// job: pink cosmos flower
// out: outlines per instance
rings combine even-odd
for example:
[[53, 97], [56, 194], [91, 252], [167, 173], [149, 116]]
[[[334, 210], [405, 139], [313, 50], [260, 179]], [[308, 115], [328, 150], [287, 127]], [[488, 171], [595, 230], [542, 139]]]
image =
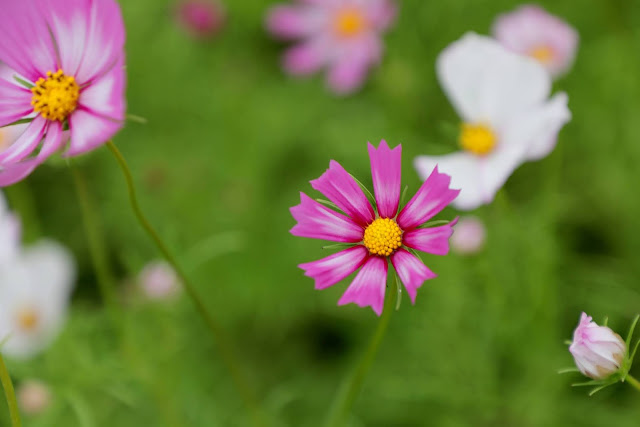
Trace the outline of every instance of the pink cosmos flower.
[[593, 379], [605, 379], [619, 370], [626, 354], [627, 348], [626, 344], [620, 336], [609, 328], [605, 326], [599, 326], [594, 322], [590, 316], [583, 312], [581, 316], [580, 322], [574, 333], [573, 341], [569, 348], [574, 358], [576, 365], [582, 374]]
[[575, 57], [579, 37], [576, 31], [564, 21], [559, 18], [548, 13], [543, 9], [534, 5], [523, 5], [514, 11], [497, 17], [493, 25], [492, 31], [495, 38], [508, 49], [535, 58], [555, 77], [562, 75], [571, 67]]
[[209, 37], [217, 33], [221, 28], [224, 22], [225, 14], [221, 5], [216, 0], [188, 0], [181, 2], [178, 6], [176, 14], [178, 21], [183, 28], [192, 35], [198, 38], [204, 38]]
[[[0, 77], [0, 127], [25, 119], [32, 120], [16, 141], [0, 151], [0, 186], [7, 186], [24, 178], [51, 155], [65, 145], [64, 130], [69, 128], [70, 142], [66, 155], [73, 156], [89, 151], [104, 143], [122, 127], [125, 116], [124, 28], [119, 7], [114, 0], [0, 0], [0, 60], [13, 70], [12, 78]], [[19, 85], [17, 78], [23, 80]]]
[[316, 289], [326, 289], [361, 269], [337, 304], [355, 303], [361, 307], [370, 306], [378, 316], [382, 313], [387, 280], [388, 264], [389, 259], [414, 304], [417, 291], [424, 281], [436, 277], [412, 251], [416, 250], [438, 255], [446, 255], [449, 249], [449, 238], [456, 220], [442, 226], [430, 228], [420, 228], [423, 224], [442, 210], [458, 195], [459, 190], [449, 189], [450, 177], [435, 170], [409, 202], [399, 211], [401, 183], [401, 145], [391, 149], [383, 139], [377, 149], [369, 143], [368, 148], [370, 158], [376, 205], [374, 209], [355, 179], [337, 161], [331, 161], [329, 169], [317, 179], [311, 182], [312, 187], [323, 194], [344, 213], [330, 209], [301, 192], [301, 203], [291, 208], [291, 212], [297, 223], [290, 232], [296, 236], [327, 240], [354, 245], [350, 248], [316, 261], [300, 265], [306, 276], [314, 278]]
[[314, 73], [324, 66], [328, 68], [327, 84], [337, 94], [346, 94], [359, 88], [365, 80], [369, 68], [380, 61], [383, 47], [380, 35], [386, 31], [394, 20], [396, 13], [395, 3], [390, 0], [298, 0], [297, 4], [289, 6], [281, 5], [274, 7], [267, 16], [267, 29], [276, 36], [283, 39], [302, 39], [301, 43], [288, 51], [284, 58], [284, 69], [292, 75], [306, 75]]

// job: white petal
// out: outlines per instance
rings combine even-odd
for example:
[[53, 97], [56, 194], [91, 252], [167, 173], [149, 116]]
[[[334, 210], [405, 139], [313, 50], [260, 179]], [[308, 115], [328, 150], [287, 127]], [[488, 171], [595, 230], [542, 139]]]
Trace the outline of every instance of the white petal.
[[451, 188], [460, 189], [460, 193], [456, 199], [452, 203], [455, 207], [461, 210], [471, 210], [489, 201], [487, 193], [481, 180], [481, 163], [478, 157], [462, 151], [451, 154], [440, 156], [419, 156], [414, 161], [414, 165], [420, 175], [421, 179], [425, 180], [437, 165], [440, 172], [451, 176]]
[[28, 269], [31, 283], [38, 288], [38, 292], [56, 300], [67, 300], [73, 287], [73, 283], [76, 275], [74, 259], [68, 250], [60, 244], [50, 240], [42, 240], [25, 250], [22, 256], [22, 260]]
[[562, 127], [571, 119], [571, 114], [567, 106], [568, 98], [565, 93], [559, 93], [550, 100], [536, 108], [511, 121], [504, 131], [504, 144], [519, 144], [527, 146], [526, 155], [527, 160], [537, 160], [546, 156], [552, 151], [556, 144], [557, 136]]
[[497, 127], [512, 117], [530, 109], [543, 101], [548, 97], [551, 87], [551, 79], [545, 69], [533, 59], [510, 52], [493, 39], [473, 33], [469, 33], [445, 49], [437, 59], [437, 73], [444, 90], [460, 115], [466, 122], [486, 122]]

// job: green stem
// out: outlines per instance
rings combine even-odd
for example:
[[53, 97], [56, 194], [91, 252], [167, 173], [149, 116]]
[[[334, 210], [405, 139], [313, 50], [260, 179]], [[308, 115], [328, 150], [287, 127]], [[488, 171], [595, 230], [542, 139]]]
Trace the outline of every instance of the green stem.
[[125, 159], [113, 142], [109, 141], [107, 146], [116, 159], [124, 175], [128, 189], [131, 206], [139, 223], [153, 241], [159, 250], [177, 273], [187, 294], [191, 299], [196, 309], [207, 325], [219, 347], [222, 358], [230, 372], [238, 390], [251, 412], [255, 425], [264, 425], [264, 421], [255, 396], [237, 363], [237, 359], [231, 346], [222, 329], [207, 310], [193, 285], [176, 259], [147, 219], [141, 209], [138, 202], [133, 177]]
[[13, 384], [1, 354], [0, 355], [0, 380], [3, 386], [7, 403], [9, 410], [11, 422], [13, 427], [21, 427], [21, 422], [17, 402], [14, 389]]
[[82, 215], [82, 220], [89, 247], [89, 251], [92, 263], [97, 276], [97, 281], [100, 293], [109, 313], [112, 317], [112, 320], [117, 323], [120, 316], [118, 316], [114, 290], [114, 280], [111, 273], [105, 247], [104, 238], [93, 206], [91, 200], [85, 179], [78, 167], [73, 164], [71, 168], [77, 195]]
[[376, 330], [372, 338], [366, 351], [352, 373], [343, 383], [334, 401], [325, 425], [328, 427], [340, 427], [344, 425], [348, 418], [350, 410], [358, 396], [366, 376], [372, 365], [388, 326], [390, 320], [391, 314], [395, 309], [395, 302], [398, 294], [395, 285], [387, 286], [385, 305]]
[[639, 381], [630, 375], [627, 375], [625, 379], [626, 383], [627, 382], [632, 386], [639, 391], [640, 391], [640, 381]]

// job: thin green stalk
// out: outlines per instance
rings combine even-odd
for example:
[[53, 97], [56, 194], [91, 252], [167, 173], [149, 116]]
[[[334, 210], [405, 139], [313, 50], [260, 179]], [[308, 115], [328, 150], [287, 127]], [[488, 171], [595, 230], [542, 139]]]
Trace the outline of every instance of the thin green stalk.
[[89, 247], [90, 258], [97, 276], [98, 287], [105, 305], [115, 323], [118, 323], [117, 305], [115, 300], [114, 281], [109, 265], [104, 242], [104, 236], [99, 225], [99, 221], [95, 212], [89, 193], [85, 179], [78, 167], [72, 164], [71, 168], [77, 195], [82, 215], [82, 220]]
[[372, 365], [388, 326], [392, 313], [395, 309], [395, 303], [398, 293], [394, 286], [388, 286], [386, 293], [386, 299], [382, 315], [379, 320], [378, 325], [367, 349], [349, 377], [343, 383], [334, 401], [325, 425], [328, 427], [340, 427], [344, 425], [349, 416], [351, 408], [359, 394], [365, 379]]
[[128, 188], [130, 204], [139, 223], [153, 241], [165, 258], [172, 266], [180, 278], [186, 293], [191, 299], [196, 309], [207, 325], [219, 347], [222, 358], [230, 372], [238, 390], [251, 412], [255, 425], [264, 425], [263, 417], [254, 394], [237, 363], [237, 359], [231, 346], [222, 329], [207, 310], [197, 292], [195, 287], [188, 278], [183, 269], [166, 245], [144, 215], [139, 205], [132, 174], [123, 156], [113, 142], [109, 141], [107, 146], [116, 159], [123, 173]]
[[3, 386], [7, 403], [9, 410], [11, 422], [12, 427], [21, 427], [21, 422], [17, 402], [14, 389], [13, 384], [3, 359], [0, 353], [0, 380]]
[[639, 381], [630, 375], [627, 375], [625, 379], [626, 383], [627, 382], [632, 386], [639, 391], [640, 391], [640, 381]]

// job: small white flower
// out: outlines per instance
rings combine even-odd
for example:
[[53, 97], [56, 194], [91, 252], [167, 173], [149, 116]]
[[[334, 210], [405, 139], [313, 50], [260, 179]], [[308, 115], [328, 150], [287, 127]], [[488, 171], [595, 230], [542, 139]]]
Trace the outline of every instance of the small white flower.
[[491, 38], [469, 33], [445, 49], [440, 55], [437, 62], [437, 73], [444, 90], [463, 122], [459, 138], [462, 151], [442, 156], [421, 156], [415, 159], [415, 166], [422, 179], [427, 179], [437, 164], [441, 172], [452, 176], [451, 186], [462, 190], [452, 205], [462, 210], [470, 210], [491, 202], [513, 171], [523, 162], [542, 158], [549, 154], [555, 146], [557, 134], [571, 116], [567, 106], [568, 98], [565, 93], [560, 93], [549, 99], [551, 88], [551, 77], [537, 61], [509, 51]]
[[8, 356], [16, 358], [29, 358], [46, 348], [59, 332], [65, 320], [75, 274], [75, 267], [73, 259], [67, 249], [52, 241], [42, 241], [24, 250], [10, 262], [0, 265], [0, 341], [5, 340], [0, 350]]
[[16, 391], [18, 401], [20, 408], [25, 415], [38, 415], [48, 408], [52, 399], [51, 392], [48, 386], [43, 382], [36, 380], [27, 380], [19, 384]]

